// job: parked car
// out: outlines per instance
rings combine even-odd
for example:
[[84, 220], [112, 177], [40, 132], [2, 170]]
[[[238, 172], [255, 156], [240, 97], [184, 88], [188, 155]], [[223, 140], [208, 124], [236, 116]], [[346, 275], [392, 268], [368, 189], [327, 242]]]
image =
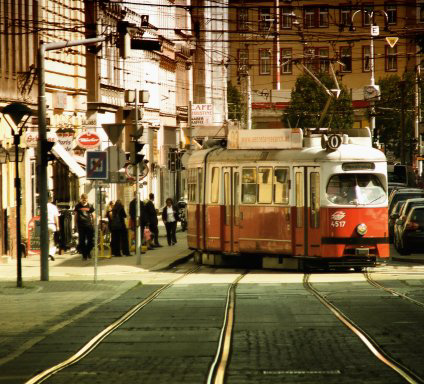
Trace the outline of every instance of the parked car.
[[401, 226], [398, 237], [396, 239], [395, 243], [395, 247], [401, 255], [407, 255], [413, 252], [424, 252], [424, 206], [417, 206], [412, 208], [405, 220], [402, 222], [398, 219]]
[[399, 213], [403, 206], [405, 202], [405, 200], [399, 200], [394, 206], [389, 216], [388, 222], [389, 228], [389, 238], [390, 242], [393, 242], [394, 234], [394, 228], [396, 220], [399, 218]]
[[389, 215], [390, 215], [393, 208], [396, 203], [401, 200], [405, 200], [410, 199], [424, 197], [424, 190], [415, 188], [406, 188], [402, 189], [397, 189], [392, 192], [389, 198], [389, 205], [388, 209]]
[[[401, 205], [401, 207], [396, 217], [395, 213], [392, 213], [391, 218], [393, 215], [394, 221], [393, 234], [393, 238], [399, 237], [400, 231], [403, 223], [406, 219], [411, 209], [417, 206], [424, 206], [424, 198], [416, 198], [414, 199], [409, 199], [404, 201]], [[389, 230], [390, 232], [390, 227]]]

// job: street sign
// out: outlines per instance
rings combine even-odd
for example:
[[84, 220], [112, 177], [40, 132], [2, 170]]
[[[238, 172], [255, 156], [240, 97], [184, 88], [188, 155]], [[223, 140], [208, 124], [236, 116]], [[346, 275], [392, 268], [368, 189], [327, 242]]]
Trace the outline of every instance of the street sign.
[[86, 154], [87, 155], [86, 160], [86, 178], [89, 180], [104, 180], [108, 179], [108, 153], [105, 151], [87, 151]]
[[395, 46], [399, 38], [397, 37], [386, 37], [386, 40], [392, 49]]
[[373, 37], [379, 36], [379, 26], [375, 25], [372, 25], [371, 28], [371, 36], [375, 36]]
[[111, 142], [115, 145], [118, 141], [125, 126], [125, 124], [102, 124], [102, 127], [108, 136]]

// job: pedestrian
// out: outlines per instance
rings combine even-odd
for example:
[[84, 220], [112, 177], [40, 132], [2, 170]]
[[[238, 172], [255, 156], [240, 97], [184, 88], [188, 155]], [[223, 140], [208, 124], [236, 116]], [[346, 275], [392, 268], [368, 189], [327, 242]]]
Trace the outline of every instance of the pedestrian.
[[88, 203], [88, 198], [87, 194], [83, 193], [80, 198], [80, 202], [76, 204], [74, 211], [76, 215], [76, 220], [79, 238], [78, 251], [82, 256], [84, 260], [91, 258], [91, 251], [94, 246], [94, 231], [95, 211], [93, 206]]
[[178, 218], [178, 211], [173, 202], [172, 198], [166, 198], [166, 205], [162, 212], [162, 218], [166, 228], [167, 237], [168, 245], [173, 245], [177, 243], [176, 236], [176, 229]]
[[153, 237], [153, 247], [162, 247], [162, 246], [159, 242], [159, 236], [158, 221], [156, 209], [154, 203], [154, 194], [150, 192], [149, 196], [149, 200], [145, 201], [144, 208], [148, 223], [149, 223], [149, 228], [150, 232]]
[[125, 219], [127, 215], [123, 206], [120, 200], [117, 200], [114, 205], [112, 210], [111, 217], [111, 248], [112, 256], [120, 257], [122, 254], [126, 256], [130, 256], [129, 246], [128, 241], [128, 232], [127, 227], [125, 223]]
[[[136, 235], [137, 222], [136, 217], [136, 208], [137, 194], [138, 193], [134, 192], [134, 197], [129, 206], [130, 222], [131, 222], [130, 226], [131, 230], [135, 233], [133, 234]], [[141, 247], [141, 240], [143, 239], [144, 231], [144, 230], [148, 223], [147, 222], [146, 215], [144, 211], [144, 203], [138, 198], [140, 205], [140, 220], [139, 224], [140, 242], [139, 246]]]
[[110, 201], [106, 208], [105, 213], [105, 218], [106, 218], [108, 222], [108, 227], [110, 233], [111, 231], [111, 225], [112, 215], [112, 211], [114, 204], [114, 202], [112, 201]]
[[49, 251], [49, 259], [53, 261], [55, 260], [54, 256], [56, 253], [56, 249], [57, 233], [59, 230], [59, 212], [57, 206], [52, 202], [53, 200], [52, 196], [49, 192], [47, 208], [48, 223]]

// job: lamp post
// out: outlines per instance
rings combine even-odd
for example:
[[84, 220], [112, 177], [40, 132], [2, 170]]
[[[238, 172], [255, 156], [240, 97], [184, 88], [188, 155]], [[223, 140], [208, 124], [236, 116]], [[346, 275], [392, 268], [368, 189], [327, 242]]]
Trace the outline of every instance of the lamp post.
[[349, 28], [349, 32], [354, 32], [356, 29], [353, 24], [354, 18], [358, 13], [362, 12], [366, 14], [369, 18], [370, 22], [370, 68], [371, 74], [370, 85], [365, 88], [365, 94], [368, 95], [371, 106], [371, 118], [370, 122], [371, 128], [371, 136], [373, 141], [375, 129], [375, 100], [380, 98], [380, 91], [379, 87], [375, 83], [375, 77], [374, 44], [374, 37], [379, 36], [379, 26], [374, 24], [374, 15], [379, 14], [383, 14], [385, 18], [385, 26], [384, 31], [388, 32], [388, 16], [386, 12], [382, 10], [370, 11], [361, 9], [354, 12], [351, 19], [351, 24]]
[[[15, 182], [16, 204], [16, 234], [17, 256], [17, 287], [22, 287], [22, 271], [21, 258], [22, 254], [21, 237], [21, 218], [20, 214], [21, 198], [21, 181], [19, 175], [19, 167], [18, 162], [23, 161], [24, 149], [19, 147], [23, 128], [32, 113], [32, 109], [21, 103], [12, 103], [3, 108], [2, 112], [5, 117], [5, 119], [14, 132], [14, 151], [8, 152], [9, 162], [15, 162]], [[3, 158], [6, 158], [3, 150]], [[27, 119], [23, 120], [24, 116]]]

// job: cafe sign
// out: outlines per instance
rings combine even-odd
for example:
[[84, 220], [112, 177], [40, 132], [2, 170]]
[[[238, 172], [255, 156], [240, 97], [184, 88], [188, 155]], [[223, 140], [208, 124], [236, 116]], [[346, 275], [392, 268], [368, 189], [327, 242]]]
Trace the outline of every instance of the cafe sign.
[[81, 133], [76, 139], [76, 144], [82, 148], [89, 149], [93, 149], [97, 148], [100, 144], [101, 140], [99, 135], [98, 134], [94, 132], [88, 132], [88, 131]]

